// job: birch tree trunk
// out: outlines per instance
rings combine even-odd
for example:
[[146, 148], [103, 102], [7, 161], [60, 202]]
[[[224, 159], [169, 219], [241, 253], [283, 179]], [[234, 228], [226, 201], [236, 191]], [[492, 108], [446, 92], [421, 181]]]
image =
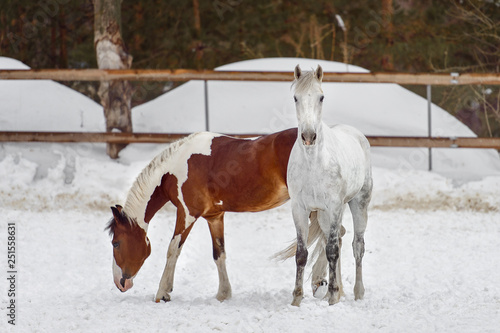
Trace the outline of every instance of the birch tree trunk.
[[[94, 0], [94, 41], [98, 66], [99, 69], [130, 69], [132, 62], [132, 56], [128, 54], [126, 47], [121, 35], [121, 8], [122, 0]], [[98, 92], [104, 111], [106, 122], [106, 131], [132, 132], [131, 107], [131, 102], [132, 90], [129, 81], [102, 81]], [[120, 151], [127, 146], [124, 144], [111, 144], [107, 143], [107, 154], [113, 159], [117, 158]]]

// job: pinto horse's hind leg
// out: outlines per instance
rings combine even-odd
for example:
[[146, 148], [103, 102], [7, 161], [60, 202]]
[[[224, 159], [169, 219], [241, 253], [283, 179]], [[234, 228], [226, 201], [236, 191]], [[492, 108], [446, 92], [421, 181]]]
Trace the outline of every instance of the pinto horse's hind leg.
[[166, 302], [170, 301], [170, 294], [173, 289], [173, 282], [176, 263], [182, 249], [182, 247], [194, 224], [194, 220], [186, 229], [185, 224], [185, 218], [178, 215], [174, 234], [168, 248], [167, 255], [167, 261], [154, 302], [158, 303], [162, 300]]
[[218, 292], [216, 296], [217, 300], [222, 301], [231, 297], [232, 296], [232, 292], [226, 268], [226, 257], [224, 241], [224, 220], [223, 222], [224, 213], [211, 217], [206, 217], [209, 227], [212, 238], [213, 248], [213, 257], [216, 264], [218, 270], [219, 280], [219, 287]]
[[356, 264], [356, 280], [354, 288], [355, 301], [363, 298], [365, 292], [362, 275], [362, 260], [364, 255], [365, 249], [364, 235], [367, 224], [367, 210], [371, 195], [371, 182], [368, 185], [364, 187], [360, 194], [348, 203], [353, 217], [354, 236], [352, 246]]

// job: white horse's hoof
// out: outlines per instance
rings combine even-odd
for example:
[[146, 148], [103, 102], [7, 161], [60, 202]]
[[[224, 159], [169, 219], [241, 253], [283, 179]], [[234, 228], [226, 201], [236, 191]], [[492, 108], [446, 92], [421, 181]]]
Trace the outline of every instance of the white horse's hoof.
[[313, 285], [313, 295], [315, 298], [322, 299], [324, 298], [328, 290], [328, 285], [327, 281], [323, 280], [318, 284]]

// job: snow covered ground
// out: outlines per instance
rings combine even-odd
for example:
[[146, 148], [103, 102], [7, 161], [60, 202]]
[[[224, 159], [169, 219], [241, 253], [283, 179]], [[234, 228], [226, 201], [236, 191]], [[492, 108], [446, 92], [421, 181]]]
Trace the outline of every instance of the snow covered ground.
[[[423, 171], [391, 171], [375, 168], [376, 184], [366, 237], [364, 268], [366, 295], [363, 301], [353, 300], [354, 264], [350, 244], [352, 237], [350, 214], [346, 214], [344, 225], [347, 229], [342, 256], [345, 298], [335, 305], [313, 298], [307, 280], [305, 297], [299, 309], [290, 305], [295, 273], [295, 261], [276, 262], [268, 258], [289, 243], [295, 233], [288, 205], [267, 212], [231, 214], [226, 215], [226, 244], [228, 255], [228, 269], [233, 288], [233, 298], [220, 304], [215, 298], [218, 282], [216, 269], [211, 256], [211, 240], [205, 220], [198, 221], [183, 250], [178, 264], [172, 302], [157, 304], [153, 302], [164, 265], [168, 242], [172, 234], [175, 214], [171, 208], [165, 209], [154, 218], [149, 231], [153, 252], [136, 278], [134, 287], [126, 293], [120, 293], [112, 283], [110, 238], [103, 229], [111, 215], [108, 206], [122, 201], [139, 165], [96, 160], [86, 157], [75, 157], [76, 174], [72, 184], [65, 184], [62, 163], [51, 169], [46, 179], [33, 181], [34, 166], [21, 158], [18, 162], [5, 158], [0, 165], [0, 170], [5, 171], [15, 180], [9, 190], [2, 181], [2, 198], [9, 197], [10, 204], [3, 204], [0, 231], [2, 253], [6, 248], [6, 223], [16, 223], [18, 243], [17, 331], [47, 332], [72, 330], [78, 332], [158, 331], [177, 332], [295, 332], [306, 331], [375, 332], [497, 332], [500, 307], [499, 238], [500, 177], [454, 186], [449, 179]], [[393, 176], [393, 185], [399, 189], [395, 195], [381, 180]], [[6, 293], [2, 292], [0, 311], [6, 314]], [[6, 279], [1, 279], [0, 290], [7, 290]], [[6, 318], [3, 314], [2, 326], [7, 328]], [[88, 189], [81, 188], [86, 181]]]
[[[291, 306], [295, 269], [294, 259], [278, 263], [268, 258], [289, 244], [295, 233], [288, 204], [270, 211], [258, 213], [227, 213], [226, 218], [226, 242], [228, 271], [233, 290], [233, 298], [220, 304], [215, 298], [218, 284], [217, 271], [212, 259], [211, 241], [206, 222], [199, 219], [188, 239], [178, 262], [171, 302], [158, 304], [153, 301], [164, 266], [167, 247], [173, 231], [175, 214], [171, 206], [164, 208], [152, 221], [148, 235], [152, 244], [152, 253], [135, 279], [131, 291], [122, 294], [113, 284], [111, 270], [112, 250], [109, 237], [103, 229], [111, 216], [109, 206], [122, 203], [134, 179], [141, 170], [164, 145], [130, 145], [117, 161], [108, 160], [103, 144], [10, 144], [0, 144], [0, 253], [3, 257], [0, 267], [4, 274], [0, 281], [0, 332], [52, 332], [56, 331], [93, 332], [135, 332], [139, 330], [173, 332], [298, 332], [327, 331], [350, 332], [498, 332], [500, 313], [500, 252], [498, 248], [500, 236], [500, 177], [497, 157], [491, 152], [472, 152], [468, 165], [456, 165], [455, 172], [438, 174], [413, 168], [410, 158], [420, 155], [420, 150], [387, 162], [381, 153], [374, 168], [375, 183], [366, 236], [366, 252], [364, 260], [365, 300], [353, 301], [354, 263], [351, 249], [352, 225], [350, 214], [346, 211], [344, 223], [347, 230], [342, 256], [345, 297], [334, 307], [312, 297], [308, 279], [305, 283], [305, 298], [299, 308]], [[8, 325], [7, 223], [15, 223], [17, 243], [16, 327]], [[1, 127], [16, 129], [0, 104]], [[99, 129], [89, 120], [81, 130]], [[43, 129], [36, 121], [31, 118], [32, 128]], [[59, 113], [67, 109], [62, 101]]]

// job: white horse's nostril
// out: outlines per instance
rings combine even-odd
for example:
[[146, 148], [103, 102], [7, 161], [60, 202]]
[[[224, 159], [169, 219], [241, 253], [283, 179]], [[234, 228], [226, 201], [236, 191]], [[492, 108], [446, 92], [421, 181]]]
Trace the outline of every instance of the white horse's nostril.
[[314, 145], [316, 138], [316, 133], [314, 132], [303, 132], [301, 135], [302, 140], [304, 145], [308, 146], [313, 145]]

